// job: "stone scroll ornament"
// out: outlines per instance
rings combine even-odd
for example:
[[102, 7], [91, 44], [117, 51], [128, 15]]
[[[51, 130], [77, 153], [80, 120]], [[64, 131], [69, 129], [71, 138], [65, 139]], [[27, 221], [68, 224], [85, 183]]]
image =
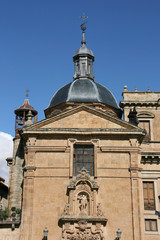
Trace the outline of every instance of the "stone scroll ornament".
[[97, 204], [98, 185], [94, 178], [90, 176], [87, 170], [83, 168], [76, 177], [71, 180], [67, 188], [68, 199], [68, 203], [65, 204], [64, 210], [60, 219], [59, 220], [59, 226], [62, 227], [62, 235], [61, 240], [104, 240], [104, 231], [107, 221], [108, 220], [104, 217], [100, 203]]

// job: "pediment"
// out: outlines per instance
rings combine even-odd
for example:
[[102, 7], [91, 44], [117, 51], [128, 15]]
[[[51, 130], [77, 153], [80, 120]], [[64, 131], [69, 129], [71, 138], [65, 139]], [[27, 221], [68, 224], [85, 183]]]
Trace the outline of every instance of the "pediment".
[[156, 116], [152, 113], [147, 111], [140, 111], [142, 112], [138, 112], [137, 115], [138, 118], [153, 118]]
[[129, 123], [115, 117], [110, 114], [95, 109], [85, 105], [82, 105], [75, 108], [73, 108], [48, 119], [45, 119], [39, 122], [28, 127], [27, 126], [27, 130], [30, 130], [40, 128], [50, 129], [55, 128], [63, 128], [61, 129], [68, 128], [94, 128], [99, 129], [103, 128], [103, 129], [107, 128], [118, 129], [139, 129], [139, 128]]

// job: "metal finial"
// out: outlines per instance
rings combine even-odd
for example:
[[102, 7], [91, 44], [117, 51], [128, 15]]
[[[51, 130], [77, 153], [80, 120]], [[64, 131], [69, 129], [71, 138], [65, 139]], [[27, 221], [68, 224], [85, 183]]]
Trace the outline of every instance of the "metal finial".
[[87, 24], [86, 19], [89, 17], [85, 15], [85, 14], [84, 12], [82, 16], [79, 17], [82, 19], [82, 24], [80, 25], [81, 27], [81, 29], [84, 33], [86, 29], [85, 23], [86, 25], [86, 22]]
[[29, 90], [27, 88], [26, 92], [26, 96], [28, 99], [29, 94], [28, 96]]

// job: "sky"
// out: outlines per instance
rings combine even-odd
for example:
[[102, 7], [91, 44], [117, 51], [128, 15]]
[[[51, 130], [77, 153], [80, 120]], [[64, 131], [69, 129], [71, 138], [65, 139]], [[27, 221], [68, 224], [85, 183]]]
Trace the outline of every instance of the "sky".
[[[87, 23], [86, 37], [87, 47], [93, 51], [95, 57], [94, 68], [95, 81], [107, 87], [114, 95], [119, 103], [122, 99], [122, 93], [124, 85], [127, 85], [129, 91], [134, 91], [136, 86], [139, 91], [147, 91], [149, 85], [152, 91], [160, 91], [160, 0], [55, 0], [0, 0], [0, 100], [1, 111], [0, 126], [0, 132], [8, 134], [14, 137], [15, 117], [14, 110], [23, 104], [26, 96], [26, 89], [30, 89], [29, 96], [30, 103], [38, 112], [38, 120], [44, 119], [44, 109], [46, 109], [54, 93], [60, 88], [73, 80], [74, 66], [72, 57], [76, 49], [80, 48], [82, 35], [80, 28], [81, 20], [80, 16], [84, 13], [88, 16]], [[0, 136], [0, 146], [3, 141], [1, 134]], [[3, 161], [0, 154], [0, 164]]]

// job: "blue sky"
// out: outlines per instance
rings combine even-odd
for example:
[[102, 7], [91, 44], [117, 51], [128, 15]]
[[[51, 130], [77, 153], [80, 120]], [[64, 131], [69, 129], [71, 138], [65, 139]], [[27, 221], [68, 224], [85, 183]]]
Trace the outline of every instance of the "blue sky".
[[160, 0], [56, 0], [0, 0], [0, 81], [1, 85], [0, 98], [1, 113], [0, 124], [0, 131], [14, 135], [14, 129], [15, 121], [14, 110], [24, 103], [26, 88], [30, 90], [29, 97], [30, 103], [39, 113], [39, 120], [44, 119], [44, 114], [43, 110], [47, 107], [53, 94], [62, 86], [72, 81], [74, 72], [74, 67], [72, 57], [76, 49], [80, 47], [81, 37], [80, 25], [81, 21], [79, 17], [84, 12], [89, 16], [88, 21], [86, 35], [87, 47], [91, 48], [95, 56], [94, 69], [95, 81], [105, 86], [111, 90], [115, 96], [118, 102], [122, 99], [121, 95], [124, 85], [127, 85], [129, 90], [134, 90], [136, 86], [140, 91], [146, 91], [150, 85], [151, 91], [160, 91]]

